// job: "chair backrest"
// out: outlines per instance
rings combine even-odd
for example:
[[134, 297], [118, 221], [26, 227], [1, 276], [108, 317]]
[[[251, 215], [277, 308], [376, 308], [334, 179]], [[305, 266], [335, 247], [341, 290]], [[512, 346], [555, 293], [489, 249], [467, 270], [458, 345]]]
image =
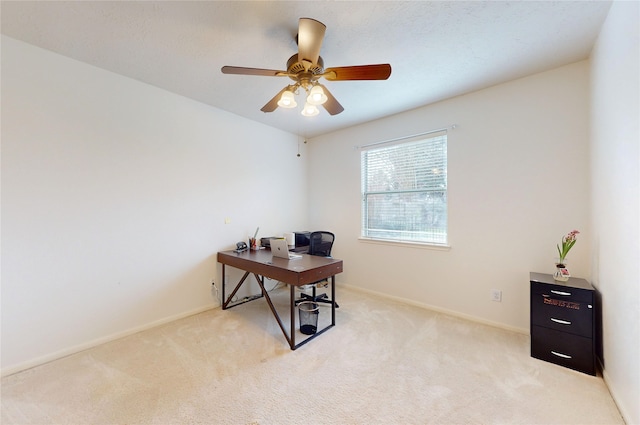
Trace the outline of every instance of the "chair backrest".
[[333, 233], [326, 231], [315, 231], [310, 234], [309, 243], [309, 250], [308, 254], [311, 255], [330, 257], [331, 255], [331, 251], [335, 236]]

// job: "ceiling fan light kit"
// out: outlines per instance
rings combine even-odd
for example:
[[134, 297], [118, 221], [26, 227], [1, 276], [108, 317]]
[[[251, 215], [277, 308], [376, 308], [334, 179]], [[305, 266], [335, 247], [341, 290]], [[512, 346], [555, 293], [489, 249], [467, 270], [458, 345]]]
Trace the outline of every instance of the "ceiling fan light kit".
[[312, 105], [321, 105], [325, 103], [328, 99], [323, 90], [319, 85], [314, 85], [311, 89], [307, 98], [307, 102]]
[[294, 98], [301, 86], [307, 94], [305, 106], [301, 113], [305, 116], [316, 116], [319, 112], [317, 106], [322, 105], [330, 115], [337, 115], [345, 109], [318, 80], [322, 77], [330, 81], [365, 80], [387, 80], [391, 73], [391, 65], [384, 64], [352, 66], [329, 68], [325, 69], [323, 60], [319, 55], [326, 28], [324, 24], [316, 20], [308, 18], [300, 18], [297, 41], [298, 45], [298, 53], [288, 58], [286, 71], [229, 66], [222, 67], [222, 73], [227, 74], [287, 77], [292, 79], [295, 83], [284, 88], [260, 109], [265, 113], [272, 112], [279, 106], [283, 108], [293, 108], [298, 106]]
[[314, 105], [310, 104], [306, 102], [304, 108], [301, 113], [303, 116], [310, 117], [315, 116], [319, 114], [319, 112], [318, 108]]
[[289, 90], [287, 90], [282, 93], [280, 100], [277, 102], [278, 106], [285, 108], [293, 108], [297, 106], [297, 104], [295, 100], [295, 96], [293, 92]]

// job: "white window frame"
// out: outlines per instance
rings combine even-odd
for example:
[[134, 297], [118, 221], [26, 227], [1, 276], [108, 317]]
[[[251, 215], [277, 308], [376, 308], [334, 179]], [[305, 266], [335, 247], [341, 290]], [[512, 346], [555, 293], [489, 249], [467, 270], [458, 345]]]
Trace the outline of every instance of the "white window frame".
[[[447, 154], [447, 131], [434, 131], [391, 141], [375, 143], [361, 147], [361, 239], [366, 241], [424, 245], [432, 247], [448, 247]], [[372, 217], [374, 208], [378, 210], [377, 217]], [[418, 158], [417, 162], [411, 159]], [[385, 219], [385, 215], [391, 218]]]

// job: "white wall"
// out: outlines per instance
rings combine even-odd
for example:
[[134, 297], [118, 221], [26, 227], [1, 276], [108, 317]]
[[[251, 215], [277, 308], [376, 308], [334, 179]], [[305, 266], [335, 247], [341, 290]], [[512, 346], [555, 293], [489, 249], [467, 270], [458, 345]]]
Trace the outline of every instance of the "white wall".
[[[518, 80], [314, 139], [309, 146], [310, 169], [326, 168], [327, 172], [322, 181], [310, 180], [310, 223], [313, 228], [325, 227], [337, 233], [334, 255], [345, 260], [345, 271], [337, 282], [404, 299], [420, 304], [528, 333], [529, 323], [529, 271], [552, 273], [556, 247], [563, 235], [576, 228], [582, 232], [568, 258], [573, 276], [589, 278], [589, 249], [588, 63], [584, 61]], [[360, 154], [355, 146], [441, 128], [454, 124], [458, 127], [448, 133], [449, 232], [451, 249], [443, 251], [402, 246], [373, 244], [358, 240], [360, 224]], [[490, 300], [491, 288], [503, 290], [503, 301], [499, 303]]]
[[[2, 36], [2, 373], [9, 373], [133, 331], [218, 305], [210, 284], [212, 277], [221, 282], [215, 253], [230, 248], [261, 226], [261, 237], [307, 227], [305, 156], [295, 157], [298, 149], [296, 136], [224, 112], [156, 88]], [[265, 178], [266, 165], [276, 163], [300, 178], [293, 183]], [[276, 212], [271, 205], [287, 205]]]
[[591, 112], [592, 132], [592, 233], [593, 247], [592, 256], [593, 282], [602, 295], [604, 377], [627, 423], [640, 425], [640, 252], [638, 242], [640, 238], [640, 133], [639, 128], [640, 106], [640, 43], [639, 28], [640, 8], [638, 2], [614, 2], [592, 54], [592, 108]]

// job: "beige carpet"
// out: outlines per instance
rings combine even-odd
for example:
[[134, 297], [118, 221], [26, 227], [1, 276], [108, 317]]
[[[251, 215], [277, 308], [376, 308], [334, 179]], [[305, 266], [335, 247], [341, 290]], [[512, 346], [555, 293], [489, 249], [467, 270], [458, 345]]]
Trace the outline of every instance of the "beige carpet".
[[[2, 379], [2, 424], [415, 424], [620, 424], [624, 423], [602, 379], [579, 373], [529, 357], [529, 337], [356, 292], [338, 288], [337, 326], [296, 351], [291, 351], [262, 299], [228, 310], [216, 309], [138, 334]], [[286, 314], [286, 290], [273, 291], [279, 307]], [[327, 321], [331, 312], [324, 308], [320, 316]]]

